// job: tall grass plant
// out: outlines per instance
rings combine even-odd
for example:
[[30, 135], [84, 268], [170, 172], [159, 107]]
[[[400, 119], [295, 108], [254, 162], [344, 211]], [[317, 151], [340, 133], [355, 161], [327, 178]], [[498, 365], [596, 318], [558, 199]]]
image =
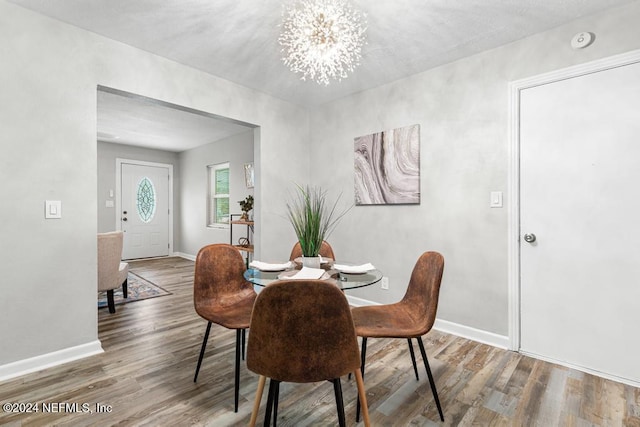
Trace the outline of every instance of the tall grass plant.
[[352, 208], [350, 207], [338, 212], [338, 204], [341, 197], [341, 193], [333, 203], [327, 202], [327, 192], [319, 187], [297, 185], [296, 193], [286, 205], [287, 209], [287, 215], [294, 229], [301, 246], [303, 257], [314, 257], [318, 256], [323, 240], [326, 240], [342, 217]]

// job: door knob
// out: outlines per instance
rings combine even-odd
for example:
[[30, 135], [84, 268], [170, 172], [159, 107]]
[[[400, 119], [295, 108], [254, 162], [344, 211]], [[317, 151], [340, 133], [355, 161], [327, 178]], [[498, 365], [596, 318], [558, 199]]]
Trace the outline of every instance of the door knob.
[[524, 240], [528, 243], [532, 243], [536, 241], [536, 237], [535, 234], [531, 233], [528, 233], [524, 235]]
[[127, 219], [125, 216], [123, 219], [122, 217], [122, 221], [125, 221], [126, 223]]

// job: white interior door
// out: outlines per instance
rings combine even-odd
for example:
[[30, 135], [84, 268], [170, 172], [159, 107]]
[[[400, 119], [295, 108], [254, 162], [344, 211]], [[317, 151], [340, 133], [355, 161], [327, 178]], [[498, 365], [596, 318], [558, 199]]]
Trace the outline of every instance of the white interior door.
[[[640, 199], [638, 192], [640, 180], [640, 64], [637, 63], [527, 89], [521, 91], [520, 118], [520, 174], [521, 348], [523, 352], [635, 382], [640, 382], [640, 342], [637, 338], [637, 328], [640, 323]], [[525, 234], [533, 234], [537, 239], [530, 244], [524, 241]]]
[[169, 255], [169, 169], [164, 167], [122, 163], [121, 168], [121, 210], [120, 214], [121, 228], [124, 232], [123, 259], [131, 259], [164, 256]]

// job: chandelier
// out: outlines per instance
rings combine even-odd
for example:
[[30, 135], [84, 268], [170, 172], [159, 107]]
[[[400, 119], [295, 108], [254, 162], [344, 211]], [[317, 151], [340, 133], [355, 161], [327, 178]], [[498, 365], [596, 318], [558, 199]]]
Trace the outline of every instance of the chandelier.
[[364, 14], [351, 8], [344, 0], [302, 0], [285, 10], [279, 42], [283, 49], [283, 61], [293, 72], [302, 74], [301, 80], [309, 78], [320, 84], [328, 85], [331, 80], [342, 80], [359, 65], [362, 47], [365, 43], [366, 22]]

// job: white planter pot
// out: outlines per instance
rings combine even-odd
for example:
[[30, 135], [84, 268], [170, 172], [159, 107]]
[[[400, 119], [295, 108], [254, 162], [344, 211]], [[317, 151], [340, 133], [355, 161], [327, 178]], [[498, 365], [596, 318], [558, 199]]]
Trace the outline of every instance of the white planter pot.
[[303, 256], [302, 259], [302, 263], [303, 267], [314, 268], [321, 268], [321, 257], [318, 256], [314, 257], [307, 257]]

